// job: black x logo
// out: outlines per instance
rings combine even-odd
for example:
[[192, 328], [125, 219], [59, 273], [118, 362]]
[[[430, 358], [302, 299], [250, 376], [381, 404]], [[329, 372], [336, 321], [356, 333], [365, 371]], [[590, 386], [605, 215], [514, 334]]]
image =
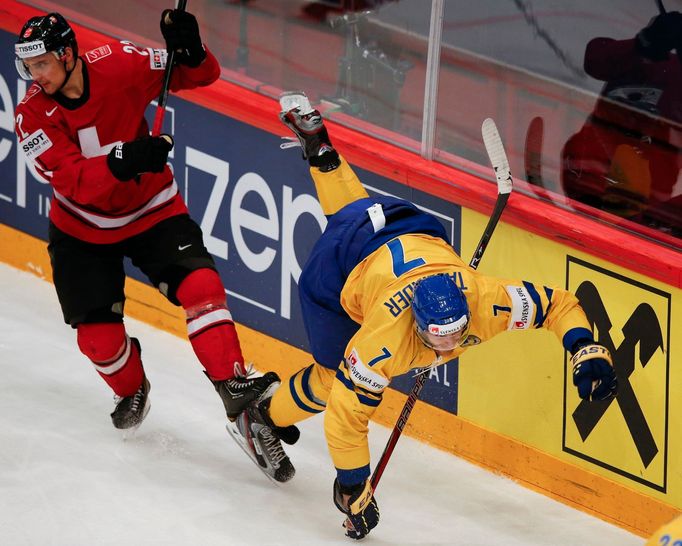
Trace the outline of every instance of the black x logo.
[[[635, 369], [636, 347], [639, 343], [639, 361], [644, 368], [656, 351], [663, 348], [663, 337], [660, 323], [651, 305], [640, 303], [622, 328], [624, 339], [616, 349], [610, 334], [612, 324], [603, 302], [595, 286], [590, 281], [584, 281], [579, 287], [576, 294], [592, 326], [598, 334], [598, 342], [611, 351], [619, 384], [619, 390], [615, 401], [617, 401], [645, 468], [649, 465], [658, 452], [658, 448], [629, 380]], [[587, 438], [604, 414], [614, 399], [602, 402], [581, 401], [572, 416], [583, 441]]]

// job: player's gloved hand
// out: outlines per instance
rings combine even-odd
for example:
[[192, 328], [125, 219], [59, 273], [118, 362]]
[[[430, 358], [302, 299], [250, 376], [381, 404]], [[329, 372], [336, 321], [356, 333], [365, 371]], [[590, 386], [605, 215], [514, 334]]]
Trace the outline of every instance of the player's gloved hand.
[[115, 146], [109, 153], [107, 157], [107, 163], [110, 170], [115, 177], [122, 181], [129, 181], [139, 174], [149, 172], [162, 173], [167, 162], [168, 155], [174, 144], [172, 137], [166, 133], [157, 137], [147, 136]]
[[337, 479], [334, 483], [333, 490], [333, 496], [336, 507], [347, 516], [344, 526], [346, 530], [346, 536], [356, 540], [364, 538], [379, 522], [379, 510], [369, 480], [366, 480], [362, 483], [352, 486], [347, 486], [341, 485]]
[[576, 343], [573, 348], [571, 360], [573, 368], [573, 384], [577, 387], [580, 398], [588, 400], [607, 400], [617, 395], [618, 383], [609, 351], [604, 347], [591, 341], [584, 340]]
[[650, 20], [647, 26], [636, 35], [635, 42], [637, 51], [646, 58], [656, 61], [667, 60], [669, 51], [682, 44], [682, 13], [678, 12], [666, 12], [668, 13], [658, 15]]
[[206, 52], [202, 43], [199, 31], [199, 27], [195, 16], [188, 12], [176, 9], [168, 9], [163, 11], [161, 16], [160, 29], [165, 40], [168, 52], [172, 51], [176, 51], [175, 60], [177, 64], [183, 64], [190, 67], [198, 67], [206, 57]]

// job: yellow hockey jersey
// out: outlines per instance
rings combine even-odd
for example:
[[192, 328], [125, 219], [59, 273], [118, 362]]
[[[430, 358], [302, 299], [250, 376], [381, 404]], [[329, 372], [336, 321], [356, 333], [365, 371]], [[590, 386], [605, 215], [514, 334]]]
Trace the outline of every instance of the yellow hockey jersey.
[[[352, 319], [360, 324], [360, 328], [347, 345], [344, 362], [339, 367], [327, 404], [325, 416], [325, 432], [331, 456], [338, 470], [354, 470], [369, 465], [369, 452], [367, 439], [368, 421], [380, 402], [382, 393], [393, 377], [413, 369], [441, 364], [458, 356], [472, 346], [486, 341], [504, 330], [546, 328], [554, 332], [568, 350], [579, 337], [591, 336], [590, 325], [576, 297], [566, 290], [536, 285], [527, 281], [492, 278], [479, 273], [468, 266], [444, 240], [426, 235], [406, 234], [398, 237], [376, 250], [355, 267], [348, 278], [341, 293], [341, 304]], [[440, 355], [424, 345], [417, 336], [411, 310], [411, 300], [415, 282], [423, 277], [438, 273], [449, 273], [466, 296], [471, 315], [471, 323], [467, 340], [453, 351]]]

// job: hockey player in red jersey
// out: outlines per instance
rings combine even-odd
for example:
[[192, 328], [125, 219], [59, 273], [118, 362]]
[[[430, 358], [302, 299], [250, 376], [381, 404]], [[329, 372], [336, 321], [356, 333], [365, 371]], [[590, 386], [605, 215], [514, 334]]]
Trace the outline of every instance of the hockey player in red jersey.
[[201, 228], [190, 218], [166, 159], [174, 143], [169, 135], [151, 136], [143, 112], [161, 88], [168, 51], [174, 50], [176, 65], [169, 88], [174, 91], [209, 85], [220, 76], [218, 61], [202, 43], [196, 18], [183, 10], [165, 10], [159, 23], [168, 49], [140, 48], [126, 41], [106, 43], [79, 56], [75, 33], [58, 12], [32, 18], [23, 26], [15, 46], [16, 66], [21, 76], [34, 81], [16, 110], [15, 126], [20, 148], [55, 191], [50, 209], [49, 248], [55, 286], [66, 323], [76, 329], [79, 348], [115, 394], [116, 406], [110, 418], [117, 429], [135, 429], [148, 414], [150, 385], [142, 365], [140, 343], [127, 335], [123, 321], [125, 277], [122, 260], [127, 256], [171, 302], [185, 309], [189, 339], [197, 356], [223, 402], [228, 418], [233, 420], [248, 404], [276, 386], [278, 378], [273, 372], [256, 379], [246, 371], [235, 326], [227, 306], [224, 287], [202, 239]]

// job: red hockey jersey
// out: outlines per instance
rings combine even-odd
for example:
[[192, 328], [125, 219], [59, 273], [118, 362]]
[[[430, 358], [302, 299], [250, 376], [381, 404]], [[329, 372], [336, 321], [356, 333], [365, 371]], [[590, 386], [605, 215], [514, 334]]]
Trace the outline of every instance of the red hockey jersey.
[[[38, 84], [34, 83], [16, 108], [15, 120], [20, 149], [54, 188], [49, 218], [61, 230], [84, 241], [103, 244], [117, 242], [142, 232], [164, 219], [188, 212], [169, 166], [161, 173], [145, 173], [137, 181], [120, 182], [108, 169], [106, 155], [116, 145], [148, 134], [149, 130], [144, 114], [148, 104], [160, 93], [166, 62], [166, 51], [162, 49], [141, 48], [124, 41], [105, 44], [83, 54], [84, 96], [76, 100], [47, 95]], [[174, 91], [209, 85], [219, 77], [220, 67], [214, 56], [207, 49], [207, 58], [198, 68], [179, 66], [174, 69], [170, 87]]]

